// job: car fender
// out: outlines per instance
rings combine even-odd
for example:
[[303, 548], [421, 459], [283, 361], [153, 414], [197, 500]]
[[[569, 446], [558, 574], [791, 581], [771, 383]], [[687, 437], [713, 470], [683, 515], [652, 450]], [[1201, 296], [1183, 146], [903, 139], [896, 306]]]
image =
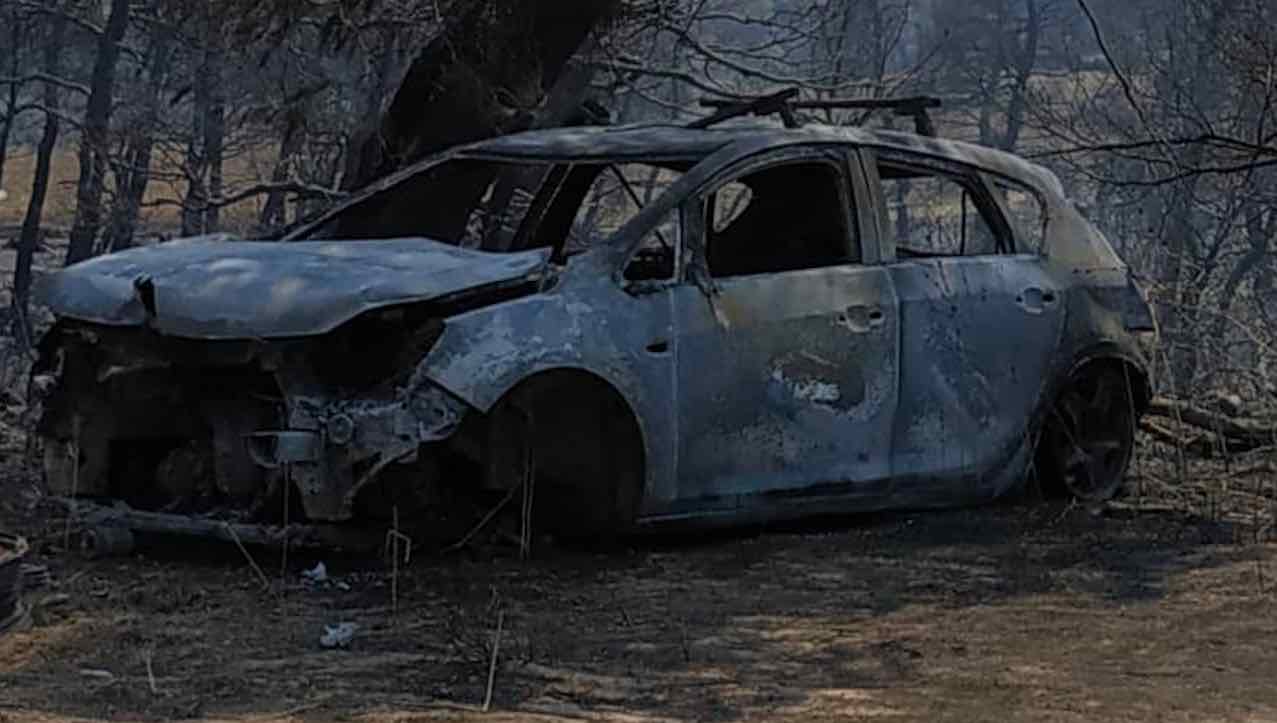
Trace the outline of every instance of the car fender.
[[448, 319], [442, 334], [422, 363], [419, 373], [485, 413], [522, 380], [540, 372], [556, 369], [572, 369], [591, 373], [609, 383], [629, 401], [638, 395], [637, 380], [623, 356], [599, 331], [600, 321], [587, 305], [567, 303], [562, 296], [543, 294], [468, 312]]
[[418, 368], [418, 373], [485, 414], [521, 382], [542, 372], [565, 369], [588, 373], [610, 385], [621, 396], [635, 417], [646, 457], [647, 488], [653, 499], [667, 499], [675, 495], [673, 450], [676, 434], [673, 416], [672, 365], [643, 351], [645, 332], [659, 333], [664, 320], [650, 311], [660, 302], [644, 305], [620, 290], [607, 275], [574, 280], [566, 275], [554, 290], [459, 314], [446, 320], [443, 333]]

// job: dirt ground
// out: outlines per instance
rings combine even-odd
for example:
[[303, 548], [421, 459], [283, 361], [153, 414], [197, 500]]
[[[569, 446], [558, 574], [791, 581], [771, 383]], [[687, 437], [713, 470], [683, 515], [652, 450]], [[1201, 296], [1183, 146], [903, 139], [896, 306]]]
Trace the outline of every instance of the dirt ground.
[[[35, 608], [33, 629], [0, 637], [0, 721], [127, 720], [478, 720], [489, 721], [842, 720], [1277, 721], [1277, 547], [1267, 543], [1266, 523], [1246, 525], [1240, 513], [1217, 513], [1228, 496], [1144, 495], [1142, 477], [1125, 503], [1100, 512], [1030, 499], [973, 510], [864, 516], [785, 527], [640, 540], [612, 552], [542, 546], [531, 562], [519, 562], [509, 548], [455, 553], [420, 550], [397, 576], [380, 557], [324, 557], [331, 580], [308, 584], [299, 574], [322, 558], [294, 554], [283, 577], [278, 552], [252, 552], [271, 585], [267, 591], [240, 551], [231, 545], [159, 542], [128, 558], [89, 562], [62, 551], [63, 523], [31, 510], [38, 497], [18, 439], [9, 435], [0, 486], [0, 524], [30, 534], [55, 583], [28, 595]], [[349, 649], [325, 650], [318, 643], [326, 625], [340, 622], [359, 626]], [[481, 713], [497, 626], [501, 628], [490, 713]], [[1272, 506], [1264, 478], [1247, 482], [1255, 501]]]

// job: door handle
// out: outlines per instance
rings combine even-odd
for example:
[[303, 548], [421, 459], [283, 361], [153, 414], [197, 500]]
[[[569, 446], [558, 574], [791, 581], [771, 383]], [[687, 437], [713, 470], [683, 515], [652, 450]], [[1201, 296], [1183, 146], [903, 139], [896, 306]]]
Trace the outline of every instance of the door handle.
[[646, 346], [646, 350], [649, 354], [656, 355], [664, 355], [668, 353], [670, 348], [669, 342], [666, 340], [659, 340], [651, 343]]
[[1016, 298], [1016, 303], [1026, 311], [1033, 314], [1040, 314], [1047, 308], [1055, 304], [1057, 297], [1054, 291], [1034, 286], [1025, 288]]
[[839, 324], [856, 333], [866, 333], [884, 326], [887, 320], [886, 312], [878, 305], [853, 305], [846, 308], [845, 312], [839, 317]]

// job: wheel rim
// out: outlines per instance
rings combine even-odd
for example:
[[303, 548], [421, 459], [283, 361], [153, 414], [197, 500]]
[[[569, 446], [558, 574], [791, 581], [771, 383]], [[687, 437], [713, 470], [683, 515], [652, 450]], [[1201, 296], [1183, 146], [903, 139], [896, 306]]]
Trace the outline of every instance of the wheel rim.
[[1058, 474], [1066, 489], [1077, 498], [1088, 501], [1101, 501], [1112, 497], [1120, 489], [1133, 446], [1133, 423], [1129, 395], [1124, 384], [1115, 372], [1107, 370], [1081, 379], [1060, 397], [1052, 411], [1053, 418], [1050, 431], [1051, 458], [1058, 466]]

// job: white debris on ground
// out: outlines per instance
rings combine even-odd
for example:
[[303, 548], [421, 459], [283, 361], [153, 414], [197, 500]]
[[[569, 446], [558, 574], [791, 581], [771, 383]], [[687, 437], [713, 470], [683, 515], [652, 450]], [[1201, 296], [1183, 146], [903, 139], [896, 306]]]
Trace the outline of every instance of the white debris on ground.
[[301, 574], [304, 579], [314, 583], [320, 584], [328, 581], [329, 579], [325, 563], [321, 561], [314, 568], [302, 572]]
[[358, 628], [356, 624], [347, 622], [343, 622], [335, 625], [326, 626], [324, 634], [320, 637], [320, 645], [327, 649], [344, 648], [348, 647], [354, 636]]
[[301, 575], [307, 587], [314, 589], [320, 588], [327, 589], [336, 589], [346, 593], [352, 589], [351, 585], [344, 581], [330, 576], [325, 563], [321, 561], [313, 568], [303, 571]]

